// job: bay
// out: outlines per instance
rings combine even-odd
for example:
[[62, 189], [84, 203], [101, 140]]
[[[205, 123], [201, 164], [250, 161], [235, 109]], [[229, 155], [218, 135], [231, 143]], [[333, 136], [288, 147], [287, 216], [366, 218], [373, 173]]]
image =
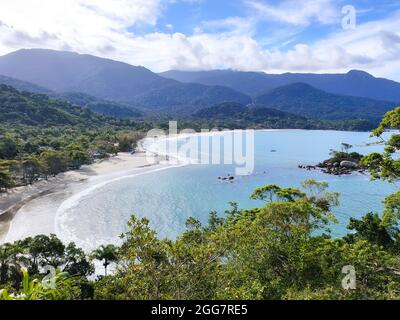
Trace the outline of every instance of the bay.
[[348, 143], [354, 146], [353, 151], [365, 154], [375, 151], [381, 151], [383, 147], [379, 145], [367, 146], [376, 139], [370, 139], [370, 133], [364, 132], [315, 131], [299, 130], [277, 130], [275, 131], [256, 131], [255, 136], [255, 170], [249, 176], [237, 176], [233, 183], [222, 181], [217, 177], [235, 175], [235, 167], [231, 165], [190, 165], [146, 172], [146, 174], [130, 177], [106, 184], [75, 200], [74, 204], [60, 212], [59, 233], [68, 232], [68, 240], [76, 241], [81, 247], [95, 247], [101, 243], [118, 242], [118, 236], [127, 230], [127, 222], [131, 215], [149, 218], [151, 227], [157, 231], [160, 237], [176, 238], [185, 228], [185, 222], [189, 217], [193, 217], [206, 224], [210, 211], [215, 211], [222, 216], [232, 201], [237, 202], [240, 208], [251, 208], [263, 204], [249, 198], [254, 189], [269, 184], [275, 184], [285, 187], [300, 187], [302, 182], [308, 179], [328, 182], [330, 191], [340, 192], [340, 206], [333, 210], [340, 223], [331, 226], [333, 236], [341, 236], [347, 233], [346, 227], [350, 217], [358, 218], [369, 212], [382, 212], [384, 198], [398, 189], [394, 185], [380, 181], [370, 181], [369, 175], [356, 173], [348, 176], [331, 176], [316, 170], [309, 171], [297, 168], [299, 164], [315, 164], [329, 158], [330, 150], [340, 150], [341, 143]]

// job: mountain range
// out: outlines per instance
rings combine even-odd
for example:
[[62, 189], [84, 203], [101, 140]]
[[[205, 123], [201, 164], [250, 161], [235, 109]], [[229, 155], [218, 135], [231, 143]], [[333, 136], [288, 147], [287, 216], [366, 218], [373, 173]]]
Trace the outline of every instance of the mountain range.
[[63, 100], [99, 113], [117, 117], [135, 118], [150, 115], [179, 115], [190, 116], [201, 110], [228, 102], [234, 105], [252, 106], [256, 105], [303, 117], [326, 120], [339, 120], [364, 119], [376, 124], [388, 110], [400, 103], [400, 83], [382, 78], [376, 78], [364, 71], [352, 71], [346, 74], [287, 74], [275, 75], [258, 72], [245, 72], [225, 70], [191, 72], [173, 71], [157, 74], [143, 67], [88, 55], [69, 52], [39, 49], [17, 51], [0, 57], [0, 83], [7, 84], [19, 90], [46, 94], [53, 98]]
[[222, 70], [191, 72], [171, 70], [160, 74], [165, 77], [186, 83], [200, 83], [206, 85], [223, 85], [244, 93], [253, 97], [263, 94], [268, 91], [294, 83], [305, 83], [324, 91], [340, 95], [364, 97], [379, 100], [400, 102], [400, 83], [394, 81], [381, 78], [376, 78], [368, 73], [363, 71], [353, 70], [345, 74], [298, 74], [294, 73], [276, 74], [268, 74], [261, 72], [244, 72], [228, 70]]
[[50, 94], [53, 92], [47, 88], [41, 87], [32, 83], [23, 81], [13, 78], [1, 75], [0, 76], [0, 84], [11, 86], [20, 91], [25, 91], [35, 93]]
[[343, 130], [348, 131], [368, 131], [374, 128], [373, 124], [366, 120], [359, 119], [335, 121], [327, 120], [318, 120], [308, 117], [267, 107], [264, 105], [256, 105], [254, 104], [245, 106], [237, 103], [230, 103], [228, 102], [199, 110], [192, 115], [195, 120], [211, 127], [238, 129], [254, 128], [259, 129], [269, 128], [274, 129], [288, 128], [299, 129]]
[[72, 92], [78, 92], [90, 95], [100, 99], [114, 101], [126, 104], [132, 107], [139, 107], [149, 110], [162, 110], [166, 112], [175, 109], [189, 109], [193, 106], [204, 106], [229, 101], [251, 103], [250, 97], [227, 87], [219, 86], [210, 86], [198, 84], [186, 84], [160, 76], [143, 67], [130, 65], [122, 62], [69, 52], [38, 49], [30, 50], [20, 50], [0, 57], [0, 74], [35, 84], [49, 89], [57, 93]]
[[86, 128], [93, 126], [97, 127], [102, 126], [108, 123], [113, 123], [113, 118], [108, 118], [93, 112], [87, 109], [72, 105], [67, 102], [52, 99], [47, 95], [29, 92], [22, 92], [10, 86], [0, 84], [0, 123], [13, 126], [18, 125], [40, 126], [44, 127], [55, 126], [72, 126], [79, 125]]
[[52, 98], [66, 101], [81, 107], [85, 107], [95, 112], [115, 117], [124, 118], [134, 118], [143, 116], [143, 112], [137, 109], [123, 105], [123, 104], [98, 98], [79, 92], [73, 92], [57, 93], [51, 90], [31, 83], [0, 75], [0, 84], [10, 86], [19, 91], [41, 94], [47, 95]]
[[303, 83], [295, 83], [279, 87], [257, 97], [255, 103], [286, 112], [302, 115], [306, 117], [319, 119], [332, 120], [361, 119], [365, 119], [377, 124], [385, 113], [396, 107], [396, 103], [386, 101], [382, 101], [366, 98], [333, 94], [315, 88], [310, 85]]
[[210, 107], [202, 109], [194, 113], [193, 116], [198, 118], [209, 119], [223, 120], [229, 118], [237, 120], [252, 121], [262, 121], [268, 118], [270, 120], [279, 119], [305, 120], [308, 118], [285, 112], [275, 109], [267, 108], [264, 106], [259, 106], [255, 105], [249, 106], [245, 106], [241, 104], [235, 103], [222, 103], [224, 104], [217, 105]]

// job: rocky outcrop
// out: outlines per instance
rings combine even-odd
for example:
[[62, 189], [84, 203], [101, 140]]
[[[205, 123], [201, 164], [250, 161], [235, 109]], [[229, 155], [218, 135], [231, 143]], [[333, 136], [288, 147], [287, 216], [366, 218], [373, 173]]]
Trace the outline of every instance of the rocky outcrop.
[[235, 177], [228, 174], [226, 177], [218, 177], [218, 180], [225, 181], [233, 182], [235, 179]]
[[349, 161], [343, 161], [340, 163], [340, 167], [350, 169], [358, 169], [359, 167], [359, 165], [357, 163]]
[[355, 162], [349, 161], [344, 161], [332, 163], [331, 161], [327, 160], [315, 166], [309, 165], [299, 165], [300, 170], [301, 169], [305, 169], [309, 171], [312, 170], [316, 170], [318, 169], [327, 174], [336, 175], [338, 176], [343, 175], [347, 175], [351, 174], [355, 172], [363, 173], [367, 170]]

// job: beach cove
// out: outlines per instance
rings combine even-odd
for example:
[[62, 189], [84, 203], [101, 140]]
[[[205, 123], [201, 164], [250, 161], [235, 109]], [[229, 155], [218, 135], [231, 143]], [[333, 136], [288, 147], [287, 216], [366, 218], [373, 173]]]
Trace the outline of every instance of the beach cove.
[[[317, 163], [328, 158], [331, 149], [339, 149], [342, 142], [354, 144], [354, 150], [364, 154], [381, 150], [381, 146], [367, 146], [371, 141], [367, 132], [351, 132], [290, 130], [268, 130], [255, 132], [255, 170], [249, 176], [236, 176], [234, 182], [217, 180], [221, 176], [234, 175], [235, 167], [231, 165], [186, 165], [179, 163], [173, 166], [164, 162], [166, 156], [155, 156], [161, 148], [161, 138], [145, 146], [155, 154], [149, 157], [142, 151], [134, 155], [123, 154], [100, 163], [84, 167], [80, 171], [68, 172], [59, 176], [45, 186], [34, 185], [38, 192], [17, 202], [9, 211], [14, 217], [7, 222], [0, 222], [2, 233], [2, 242], [10, 242], [34, 235], [54, 233], [65, 242], [73, 241], [86, 250], [92, 250], [100, 244], [118, 243], [120, 234], [127, 230], [127, 222], [131, 215], [148, 218], [153, 228], [163, 237], [174, 238], [184, 230], [187, 217], [194, 217], [205, 223], [209, 213], [214, 210], [222, 216], [232, 200], [236, 201], [240, 208], [250, 208], [261, 204], [248, 198], [255, 188], [268, 184], [299, 187], [302, 181], [309, 179], [329, 182], [331, 191], [341, 192], [341, 206], [334, 210], [340, 224], [332, 226], [333, 235], [343, 235], [350, 217], [360, 217], [370, 211], [379, 212], [382, 208], [382, 202], [384, 197], [396, 191], [395, 186], [382, 182], [371, 182], [368, 175], [358, 173], [341, 177], [327, 175], [319, 171], [308, 171], [299, 169], [298, 165], [304, 163]], [[8, 195], [9, 199], [16, 199], [16, 196]]]
[[66, 172], [58, 175], [47, 180], [38, 181], [32, 185], [20, 187], [12, 189], [7, 193], [0, 195], [0, 243], [12, 242], [23, 238], [40, 234], [47, 234], [56, 233], [55, 224], [56, 210], [46, 210], [46, 205], [51, 201], [53, 209], [74, 194], [82, 192], [102, 183], [128, 175], [146, 173], [151, 167], [158, 166], [158, 169], [164, 168], [160, 163], [163, 159], [157, 155], [149, 156], [142, 150], [134, 154], [121, 153], [108, 159], [97, 162], [91, 165], [84, 166], [79, 170]]

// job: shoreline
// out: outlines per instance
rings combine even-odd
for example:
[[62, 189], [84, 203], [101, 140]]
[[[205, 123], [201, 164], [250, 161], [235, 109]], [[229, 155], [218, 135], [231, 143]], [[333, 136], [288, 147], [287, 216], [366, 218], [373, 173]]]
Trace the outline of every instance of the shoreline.
[[50, 189], [51, 190], [46, 190], [33, 195], [22, 200], [11, 207], [4, 211], [0, 214], [0, 244], [4, 238], [8, 235], [7, 234], [9, 231], [12, 221], [19, 210], [24, 206], [30, 202], [38, 198], [48, 195], [49, 195], [54, 192]]
[[[85, 166], [78, 170], [69, 171], [58, 175], [46, 181], [45, 180], [39, 181], [29, 186], [25, 186], [14, 188], [5, 193], [0, 195], [0, 244], [16, 241], [19, 236], [11, 234], [15, 220], [18, 220], [19, 213], [26, 207], [49, 196], [55, 196], [63, 194], [68, 196], [76, 190], [88, 188], [91, 185], [114, 179], [128, 174], [133, 171], [141, 171], [159, 165], [164, 158], [156, 154], [148, 155], [143, 147], [141, 140], [137, 149], [137, 153], [133, 154], [125, 153], [120, 153], [116, 156]], [[50, 219], [55, 219], [55, 212], [44, 221], [50, 226], [54, 226], [54, 221], [46, 221]], [[29, 233], [29, 219], [34, 219], [33, 214], [32, 217], [28, 217], [20, 224], [24, 224]], [[11, 235], [12, 241], [8, 241]], [[48, 228], [53, 230], [53, 227]]]
[[[70, 191], [60, 203], [59, 207], [70, 198], [83, 192], [88, 189], [109, 183], [118, 179], [122, 179], [127, 176], [144, 174], [152, 168], [162, 164], [166, 159], [170, 159], [170, 155], [155, 151], [150, 148], [155, 141], [185, 138], [194, 135], [221, 135], [234, 130], [223, 131], [204, 133], [199, 132], [188, 134], [168, 135], [161, 137], [153, 138], [144, 138], [138, 141], [136, 153], [132, 154], [128, 153], [120, 153], [116, 156], [111, 157], [89, 165], [83, 166], [78, 170], [73, 170], [58, 174], [58, 175], [47, 180], [42, 180], [37, 182], [32, 185], [19, 187], [11, 189], [6, 193], [0, 195], [0, 245], [4, 243], [18, 241], [21, 237], [17, 234], [21, 234], [20, 230], [13, 230], [13, 224], [19, 217], [24, 208], [51, 195], [57, 196], [66, 190]], [[52, 220], [51, 223], [46, 220], [41, 222], [53, 225], [47, 229], [56, 234], [57, 227], [56, 218], [57, 214], [57, 210], [47, 217]], [[20, 226], [15, 229], [20, 229], [23, 224], [29, 224], [29, 219], [34, 220], [34, 212], [30, 212], [29, 217], [25, 216], [27, 221], [18, 221]], [[186, 165], [188, 164], [176, 159], [177, 163], [173, 164], [169, 163], [164, 169]], [[34, 230], [30, 231], [26, 227], [24, 238], [35, 234]], [[279, 129], [260, 129], [259, 131], [276, 131]], [[149, 145], [145, 146], [146, 142], [151, 139]]]
[[[60, 208], [62, 204], [71, 198], [83, 193], [88, 189], [130, 176], [145, 174], [152, 171], [154, 166], [161, 165], [155, 170], [162, 170], [178, 166], [169, 164], [163, 167], [163, 161], [170, 157], [151, 148], [153, 143], [157, 140], [183, 138], [193, 135], [220, 135], [234, 130], [203, 133], [198, 133], [150, 138], [144, 138], [138, 142], [136, 154], [121, 153], [114, 157], [83, 167], [79, 170], [69, 171], [47, 181], [40, 181], [31, 186], [12, 189], [8, 194], [0, 195], [0, 243], [11, 242], [34, 235], [54, 233], [58, 230], [56, 220], [58, 210], [42, 213], [48, 208], [44, 205], [47, 199], [56, 202], [56, 207]], [[260, 129], [256, 131], [288, 131], [285, 129]], [[291, 131], [295, 130], [308, 131], [302, 129], [287, 129]], [[47, 227], [39, 226], [46, 223]], [[179, 166], [185, 165], [181, 163]]]

